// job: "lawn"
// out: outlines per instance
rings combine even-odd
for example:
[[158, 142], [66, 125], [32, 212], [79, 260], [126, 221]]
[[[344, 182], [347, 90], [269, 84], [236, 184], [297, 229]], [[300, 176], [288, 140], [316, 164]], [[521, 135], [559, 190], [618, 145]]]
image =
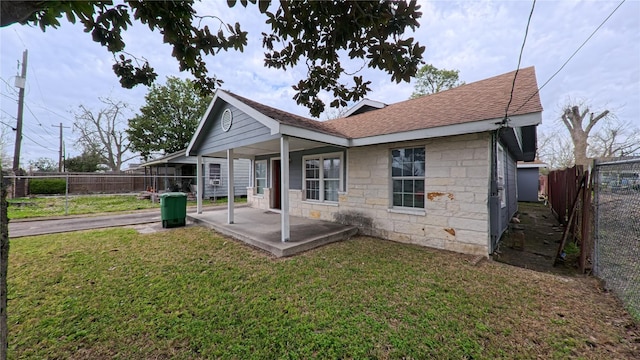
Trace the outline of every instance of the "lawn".
[[248, 359], [370, 358], [387, 359], [495, 359], [632, 358], [640, 354], [631, 334], [635, 326], [611, 294], [601, 292], [592, 278], [567, 278], [530, 271], [488, 261], [473, 265], [469, 257], [365, 237], [329, 245], [292, 258], [276, 259], [204, 228], [188, 227], [144, 235], [125, 228], [15, 239], [11, 244], [9, 279], [9, 358], [132, 359], [186, 359], [203, 358]]
[[[58, 216], [65, 216], [65, 208], [68, 208], [68, 215], [75, 215], [98, 214], [113, 212], [120, 212], [159, 208], [160, 203], [154, 203], [147, 199], [137, 199], [137, 195], [88, 195], [84, 196], [70, 196], [67, 201], [64, 196], [52, 196], [28, 198], [9, 199], [8, 217], [11, 219], [19, 219]], [[217, 204], [226, 204], [226, 198], [219, 199], [214, 203], [208, 200], [204, 202], [206, 205]], [[236, 198], [235, 202], [246, 202], [246, 198]], [[196, 201], [189, 201], [188, 206], [195, 206]]]

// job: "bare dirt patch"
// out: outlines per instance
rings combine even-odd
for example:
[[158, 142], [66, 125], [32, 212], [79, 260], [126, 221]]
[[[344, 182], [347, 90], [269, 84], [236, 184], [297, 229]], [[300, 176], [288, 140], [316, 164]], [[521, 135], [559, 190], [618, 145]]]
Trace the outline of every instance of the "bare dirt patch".
[[564, 229], [555, 218], [548, 207], [541, 203], [519, 203], [520, 223], [524, 233], [524, 238], [519, 237], [512, 232], [503, 236], [498, 249], [493, 256], [494, 260], [512, 265], [537, 271], [561, 275], [574, 276], [578, 275], [577, 262], [577, 255], [569, 254], [565, 262], [554, 266], [554, 262]]

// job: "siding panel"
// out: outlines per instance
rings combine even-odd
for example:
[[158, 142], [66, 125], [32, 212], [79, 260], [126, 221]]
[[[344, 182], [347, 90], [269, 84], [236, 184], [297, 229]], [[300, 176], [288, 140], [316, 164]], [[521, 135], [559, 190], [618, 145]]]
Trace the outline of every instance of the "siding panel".
[[[237, 147], [278, 138], [278, 135], [271, 135], [270, 129], [260, 123], [248, 115], [231, 105], [228, 105], [211, 112], [207, 121], [208, 124], [204, 142], [200, 145], [198, 153], [202, 154], [206, 154], [225, 150], [229, 147]], [[228, 132], [224, 132], [221, 128], [220, 119], [222, 112], [227, 108], [231, 109], [233, 117], [232, 125]]]
[[[204, 158], [204, 198], [207, 199], [212, 198], [227, 197], [228, 193], [228, 171], [227, 160], [218, 158], [214, 159], [208, 159]], [[234, 159], [234, 192], [235, 196], [247, 196], [247, 191], [246, 189], [249, 185], [250, 160], [246, 159]], [[221, 176], [221, 181], [220, 185], [211, 185], [209, 180], [211, 175], [209, 164], [220, 164]]]

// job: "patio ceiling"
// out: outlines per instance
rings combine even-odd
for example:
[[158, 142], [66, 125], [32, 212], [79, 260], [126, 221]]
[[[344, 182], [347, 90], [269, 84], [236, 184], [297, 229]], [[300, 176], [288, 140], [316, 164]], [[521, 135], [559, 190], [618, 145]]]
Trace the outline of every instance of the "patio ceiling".
[[[233, 153], [235, 158], [253, 158], [256, 156], [271, 154], [280, 154], [280, 138], [257, 143], [240, 147], [233, 148]], [[321, 142], [315, 141], [292, 137], [289, 137], [289, 146], [290, 152], [305, 150], [327, 146], [328, 144]], [[219, 157], [226, 158], [227, 154], [226, 151], [221, 151], [217, 152], [205, 154], [202, 156], [211, 157]]]

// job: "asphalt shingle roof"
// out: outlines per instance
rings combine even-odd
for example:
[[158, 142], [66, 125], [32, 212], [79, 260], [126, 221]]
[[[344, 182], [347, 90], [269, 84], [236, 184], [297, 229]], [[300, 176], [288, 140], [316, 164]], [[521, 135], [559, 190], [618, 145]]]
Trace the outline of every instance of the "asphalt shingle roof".
[[[516, 71], [461, 86], [448, 90], [414, 99], [392, 104], [384, 108], [345, 118], [331, 120], [324, 123], [350, 138], [357, 138], [444, 126], [491, 119], [503, 118], [510, 94], [514, 76]], [[519, 70], [515, 85], [513, 99], [509, 109], [509, 116], [518, 115], [542, 111], [534, 68], [530, 67]]]
[[289, 125], [312, 130], [343, 137], [345, 135], [327, 126], [323, 122], [306, 118], [278, 109], [265, 105], [243, 97], [228, 91], [225, 92], [230, 95], [263, 114], [283, 124]]
[[[358, 138], [445, 126], [491, 119], [502, 119], [510, 97], [515, 71], [482, 80], [430, 95], [389, 105], [383, 108], [348, 117], [323, 122], [306, 118], [264, 105], [232, 93], [227, 93], [265, 115], [284, 124], [348, 138]], [[519, 70], [515, 84], [512, 101], [509, 107], [508, 116], [542, 112], [534, 66]]]

